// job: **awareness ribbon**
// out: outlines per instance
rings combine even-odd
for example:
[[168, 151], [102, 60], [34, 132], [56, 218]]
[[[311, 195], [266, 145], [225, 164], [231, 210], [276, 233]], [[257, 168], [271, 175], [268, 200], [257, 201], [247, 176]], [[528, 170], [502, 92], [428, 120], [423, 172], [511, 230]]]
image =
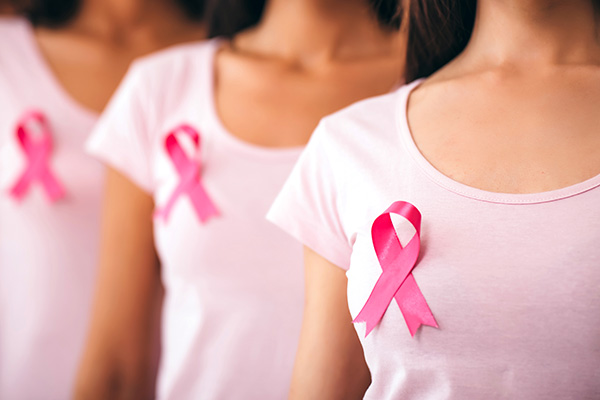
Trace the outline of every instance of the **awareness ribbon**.
[[202, 222], [206, 222], [210, 217], [219, 215], [218, 211], [202, 185], [199, 162], [191, 159], [187, 156], [177, 139], [176, 134], [182, 132], [190, 137], [194, 145], [196, 151], [199, 152], [200, 146], [200, 135], [193, 127], [183, 124], [172, 130], [167, 136], [165, 140], [165, 148], [180, 178], [180, 182], [172, 194], [165, 206], [155, 212], [155, 217], [160, 217], [166, 222], [175, 203], [180, 196], [184, 194], [188, 195], [195, 210], [198, 216]]
[[[421, 215], [417, 208], [408, 202], [398, 201], [392, 204], [383, 214], [376, 218], [372, 226], [372, 239], [376, 254], [383, 271], [363, 308], [354, 320], [353, 323], [366, 322], [366, 337], [380, 321], [393, 299], [395, 299], [404, 317], [411, 335], [413, 338], [420, 325], [426, 325], [438, 328], [437, 323], [412, 274], [413, 269], [419, 256], [420, 242]], [[391, 213], [403, 216], [414, 226], [416, 233], [405, 247], [401, 245], [391, 220]]]
[[[25, 114], [18, 123], [16, 133], [17, 140], [27, 159], [27, 163], [25, 169], [17, 181], [10, 190], [10, 195], [18, 200], [22, 200], [28, 192], [29, 188], [34, 181], [38, 181], [43, 187], [51, 202], [56, 201], [65, 196], [65, 190], [61, 184], [51, 171], [49, 165], [50, 157], [52, 150], [52, 138], [50, 129], [45, 116], [41, 112], [35, 111], [30, 111]], [[27, 125], [31, 123], [37, 123], [40, 128], [40, 138], [35, 138], [27, 129]]]

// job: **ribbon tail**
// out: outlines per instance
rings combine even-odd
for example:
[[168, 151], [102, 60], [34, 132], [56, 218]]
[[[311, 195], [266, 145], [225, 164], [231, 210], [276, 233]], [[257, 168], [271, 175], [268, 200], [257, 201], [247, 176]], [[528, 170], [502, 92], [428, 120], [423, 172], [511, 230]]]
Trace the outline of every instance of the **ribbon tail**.
[[379, 278], [374, 287], [370, 295], [362, 309], [352, 323], [366, 322], [366, 330], [365, 337], [367, 337], [379, 322], [382, 318], [394, 297], [394, 295], [398, 289], [398, 283], [388, 277], [385, 271]]
[[25, 175], [20, 177], [18, 181], [14, 184], [10, 190], [10, 193], [12, 197], [19, 201], [23, 199], [27, 193], [32, 179]]
[[219, 215], [219, 212], [206, 191], [202, 185], [200, 181], [197, 181], [194, 186], [189, 193], [190, 199], [195, 210], [198, 216], [203, 223], [212, 217]]
[[438, 328], [438, 325], [429, 307], [412, 274], [409, 274], [397, 292], [394, 297], [401, 310], [408, 327], [410, 333], [413, 338], [421, 325], [424, 325]]
[[44, 187], [47, 194], [51, 201], [53, 202], [58, 200], [65, 196], [65, 191], [63, 187], [56, 177], [53, 176], [51, 172], [46, 169], [42, 174], [41, 172], [40, 181]]
[[171, 195], [166, 204], [162, 207], [157, 208], [153, 215], [156, 218], [160, 218], [166, 223], [173, 207], [175, 203], [183, 192], [184, 191], [183, 184], [180, 184]]

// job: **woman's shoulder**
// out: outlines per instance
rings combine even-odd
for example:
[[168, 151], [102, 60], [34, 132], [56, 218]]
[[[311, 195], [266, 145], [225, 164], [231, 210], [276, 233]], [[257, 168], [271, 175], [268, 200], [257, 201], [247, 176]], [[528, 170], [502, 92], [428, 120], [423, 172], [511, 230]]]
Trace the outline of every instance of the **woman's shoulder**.
[[130, 70], [130, 75], [136, 75], [141, 76], [145, 79], [153, 81], [161, 81], [172, 82], [176, 80], [188, 79], [194, 75], [189, 72], [194, 71], [197, 73], [203, 69], [212, 67], [212, 56], [218, 45], [218, 40], [212, 39], [210, 40], [196, 41], [174, 45], [147, 55], [138, 58], [132, 62]]
[[4, 15], [0, 17], [0, 33], [3, 39], [2, 42], [4, 42], [6, 38], [4, 35], [14, 35], [19, 32], [26, 28], [29, 23], [25, 18], [18, 16], [14, 16]]
[[28, 32], [31, 28], [29, 22], [24, 18], [16, 16], [0, 16], [0, 58], [9, 59], [13, 57], [14, 53], [22, 47], [24, 42], [27, 38]]
[[[391, 134], [395, 133], [399, 113], [403, 113], [402, 104], [402, 99], [409, 89], [407, 84], [395, 90], [383, 95], [376, 96], [361, 100], [346, 107], [322, 119], [320, 125], [321, 129], [331, 132], [332, 136], [344, 141], [347, 141], [353, 137], [359, 141], [372, 139], [375, 132], [385, 134], [386, 132]], [[366, 134], [369, 138], [364, 138]]]
[[[312, 136], [302, 157], [306, 159], [321, 160], [329, 165], [333, 174], [344, 176], [357, 165], [363, 165], [370, 162], [374, 159], [385, 159], [391, 149], [397, 149], [402, 136], [399, 126], [402, 114], [402, 99], [407, 87], [402, 87], [389, 93], [361, 100], [322, 119]], [[402, 156], [395, 153], [395, 156]]]
[[117, 92], [120, 96], [139, 98], [144, 103], [156, 111], [161, 110], [168, 112], [174, 111], [188, 102], [206, 98], [207, 81], [212, 75], [213, 64], [212, 59], [218, 42], [214, 40], [206, 40], [176, 45], [139, 58], [133, 61]]

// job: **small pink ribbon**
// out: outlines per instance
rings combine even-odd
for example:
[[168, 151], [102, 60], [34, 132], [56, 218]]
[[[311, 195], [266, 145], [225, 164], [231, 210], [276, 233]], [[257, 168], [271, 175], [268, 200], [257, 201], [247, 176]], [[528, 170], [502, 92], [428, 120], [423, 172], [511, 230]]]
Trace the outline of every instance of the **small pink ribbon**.
[[200, 148], [200, 135], [193, 127], [183, 124], [170, 132], [165, 139], [165, 148], [175, 167], [180, 178], [180, 182], [172, 194], [165, 206], [155, 212], [155, 217], [160, 217], [166, 222], [175, 203], [181, 195], [186, 194], [188, 195], [197, 214], [201, 221], [205, 222], [213, 216], [217, 216], [219, 213], [203, 186], [201, 180], [200, 167], [199, 162], [193, 160], [188, 157], [178, 141], [176, 135], [179, 132], [186, 134], [192, 139], [196, 151], [199, 152]]
[[[421, 215], [417, 208], [408, 202], [398, 201], [392, 204], [383, 214], [376, 218], [372, 226], [372, 238], [376, 254], [383, 271], [363, 308], [353, 322], [366, 322], [366, 337], [380, 321], [393, 299], [395, 299], [404, 317], [411, 335], [413, 338], [420, 325], [426, 325], [438, 328], [437, 323], [412, 274], [413, 269], [419, 256], [420, 242]], [[391, 213], [403, 216], [414, 226], [416, 233], [405, 247], [401, 245], [391, 220]]]
[[[51, 202], [56, 201], [65, 196], [65, 191], [61, 184], [51, 171], [49, 165], [50, 158], [52, 150], [52, 138], [49, 126], [45, 117], [41, 112], [35, 111], [30, 111], [23, 116], [17, 125], [16, 136], [21, 147], [27, 159], [26, 168], [17, 181], [12, 187], [10, 191], [11, 196], [18, 200], [22, 200], [28, 192], [29, 188], [34, 181], [38, 181], [43, 187]], [[35, 138], [27, 129], [27, 125], [31, 123], [37, 123], [40, 128], [40, 138]]]

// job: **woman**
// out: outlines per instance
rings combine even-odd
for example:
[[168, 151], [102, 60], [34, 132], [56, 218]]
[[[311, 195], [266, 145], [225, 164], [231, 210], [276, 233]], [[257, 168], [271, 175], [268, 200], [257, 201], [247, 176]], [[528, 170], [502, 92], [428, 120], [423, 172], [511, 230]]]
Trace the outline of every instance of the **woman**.
[[[302, 248], [263, 219], [265, 214], [317, 122], [323, 116], [364, 97], [387, 92], [398, 83], [403, 63], [394, 2], [379, 2], [376, 8], [364, 0], [272, 0], [263, 5], [259, 2], [217, 3], [228, 13], [209, 17], [225, 32], [231, 26], [232, 38], [178, 47], [136, 62], [99, 124], [89, 144], [90, 150], [111, 167], [108, 178], [100, 279], [94, 320], [78, 383], [78, 399], [139, 398], [152, 395], [139, 389], [147, 386], [136, 362], [146, 352], [142, 344], [155, 334], [150, 322], [160, 304], [157, 298], [161, 282], [165, 287], [165, 301], [162, 313], [162, 347], [157, 397], [163, 399], [281, 399], [287, 394], [303, 306]], [[232, 20], [240, 9], [257, 19]], [[248, 29], [235, 34], [237, 24], [250, 25]]]
[[102, 166], [84, 153], [84, 142], [98, 116], [133, 58], [174, 43], [201, 38], [204, 31], [194, 2], [177, 5], [169, 1], [113, 1], [99, 0], [13, 2], [10, 11], [24, 16], [0, 18], [0, 194], [0, 399], [66, 399], [70, 397], [88, 326], [99, 241], [100, 202], [103, 174]]
[[[307, 305], [290, 398], [353, 399], [389, 399], [591, 399], [600, 397], [600, 245], [600, 117], [600, 50], [596, 1], [506, 0], [414, 0], [410, 2], [406, 81], [411, 83], [392, 94], [361, 102], [323, 121], [270, 212], [270, 218], [308, 246], [306, 259]], [[359, 379], [371, 372], [371, 385]]]

